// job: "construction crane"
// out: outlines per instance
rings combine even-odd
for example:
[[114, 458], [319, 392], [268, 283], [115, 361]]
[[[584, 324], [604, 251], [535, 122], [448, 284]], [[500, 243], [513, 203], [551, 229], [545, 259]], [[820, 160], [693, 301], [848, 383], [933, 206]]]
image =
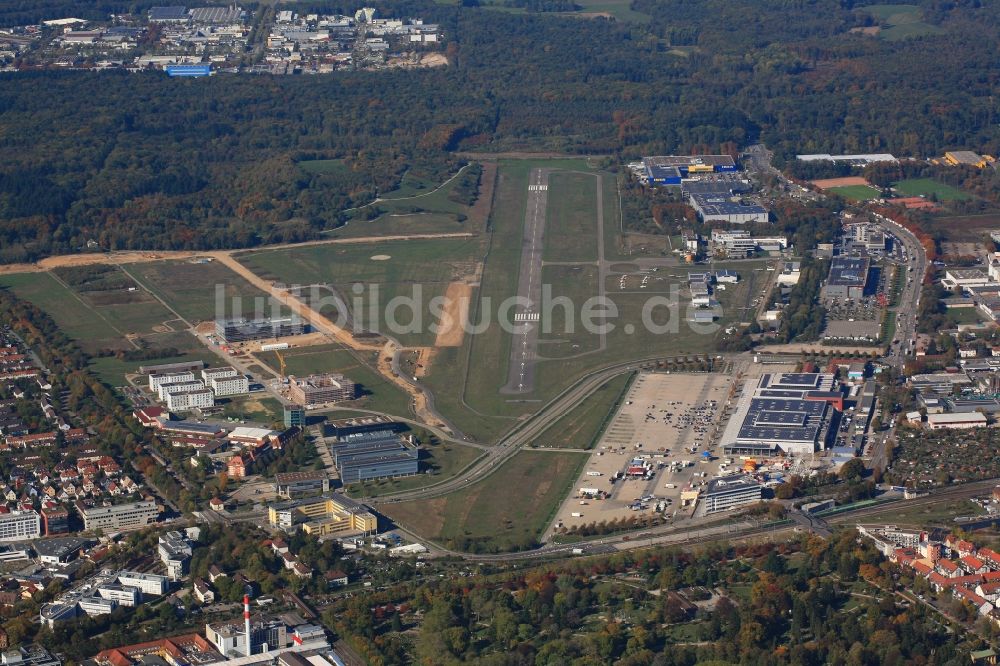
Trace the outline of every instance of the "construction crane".
[[286, 363], [284, 357], [279, 350], [275, 350], [275, 354], [279, 362], [279, 373], [281, 378], [284, 379], [286, 376], [285, 372], [286, 368]]

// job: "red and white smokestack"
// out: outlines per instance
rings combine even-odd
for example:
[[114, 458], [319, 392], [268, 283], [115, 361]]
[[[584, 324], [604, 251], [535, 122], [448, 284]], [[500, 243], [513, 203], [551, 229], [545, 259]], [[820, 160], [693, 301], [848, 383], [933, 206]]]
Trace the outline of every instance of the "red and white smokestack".
[[243, 601], [244, 603], [244, 619], [245, 625], [246, 647], [246, 656], [250, 657], [252, 653], [251, 644], [251, 631], [249, 595], [244, 595]]

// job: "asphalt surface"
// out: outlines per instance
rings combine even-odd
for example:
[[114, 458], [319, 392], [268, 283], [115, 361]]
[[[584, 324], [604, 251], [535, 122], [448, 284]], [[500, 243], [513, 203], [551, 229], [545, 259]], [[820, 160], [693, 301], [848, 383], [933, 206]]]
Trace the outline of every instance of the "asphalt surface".
[[529, 176], [517, 294], [519, 303], [513, 312], [513, 322], [514, 329], [507, 382], [499, 391], [503, 394], [525, 394], [533, 392], [542, 289], [542, 267], [547, 204], [547, 194], [549, 173], [548, 169], [533, 169]]

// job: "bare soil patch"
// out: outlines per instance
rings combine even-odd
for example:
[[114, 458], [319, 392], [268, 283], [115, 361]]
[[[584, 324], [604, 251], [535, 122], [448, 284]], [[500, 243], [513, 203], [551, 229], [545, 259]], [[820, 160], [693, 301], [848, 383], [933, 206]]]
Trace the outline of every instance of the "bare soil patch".
[[870, 186], [867, 180], [862, 177], [854, 176], [846, 177], [827, 179], [822, 179], [811, 181], [811, 183], [818, 188], [824, 190], [838, 187], [855, 186]]
[[446, 291], [443, 317], [439, 324], [440, 328], [435, 338], [435, 347], [460, 347], [464, 338], [464, 323], [468, 318], [471, 300], [472, 286], [464, 282], [451, 282]]

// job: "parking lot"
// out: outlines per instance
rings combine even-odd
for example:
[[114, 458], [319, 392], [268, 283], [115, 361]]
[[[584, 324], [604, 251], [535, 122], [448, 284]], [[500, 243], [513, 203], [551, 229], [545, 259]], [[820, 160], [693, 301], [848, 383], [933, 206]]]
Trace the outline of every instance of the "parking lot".
[[659, 512], [672, 519], [690, 516], [693, 507], [682, 507], [681, 492], [690, 485], [700, 487], [713, 477], [736, 469], [725, 463], [717, 446], [721, 427], [719, 422], [732, 388], [733, 376], [717, 374], [685, 374], [643, 373], [637, 377], [620, 409], [611, 422], [568, 498], [558, 512], [555, 525], [569, 528]]

